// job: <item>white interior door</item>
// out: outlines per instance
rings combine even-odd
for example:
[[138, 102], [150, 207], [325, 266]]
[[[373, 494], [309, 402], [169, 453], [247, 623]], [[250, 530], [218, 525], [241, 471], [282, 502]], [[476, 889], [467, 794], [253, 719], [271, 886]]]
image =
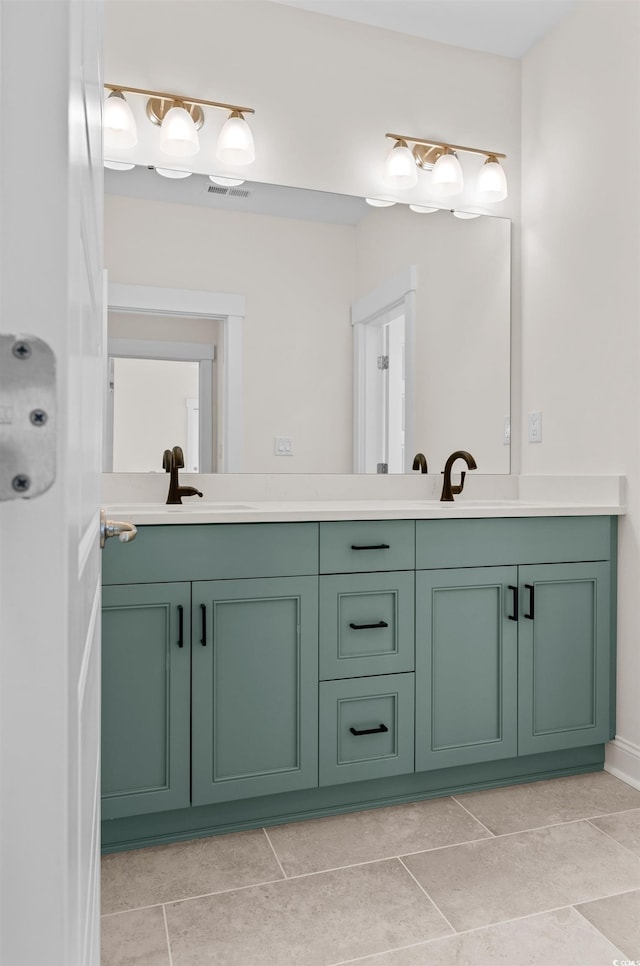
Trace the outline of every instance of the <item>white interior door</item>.
[[54, 484], [42, 496], [0, 503], [0, 771], [0, 963], [12, 966], [99, 966], [99, 761], [100, 641], [99, 478], [104, 375], [101, 360], [102, 321], [101, 4], [95, 0], [1, 0], [0, 13], [0, 332], [39, 337], [50, 345], [57, 362], [56, 473]]

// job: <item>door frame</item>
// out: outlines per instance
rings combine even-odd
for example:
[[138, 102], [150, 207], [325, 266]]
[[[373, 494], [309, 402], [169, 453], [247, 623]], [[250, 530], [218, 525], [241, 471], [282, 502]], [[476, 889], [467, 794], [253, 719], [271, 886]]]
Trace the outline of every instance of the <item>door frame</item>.
[[414, 401], [415, 397], [415, 330], [417, 267], [411, 264], [371, 292], [355, 301], [351, 309], [351, 322], [353, 329], [354, 366], [353, 387], [353, 446], [353, 473], [371, 472], [369, 453], [377, 437], [377, 424], [372, 412], [371, 362], [376, 353], [377, 339], [377, 329], [396, 315], [403, 314], [405, 329], [405, 445], [404, 472], [410, 472], [413, 459], [415, 427]]
[[217, 402], [221, 417], [218, 439], [219, 459], [215, 461], [219, 472], [240, 473], [244, 468], [243, 338], [243, 328], [246, 312], [246, 297], [240, 294], [213, 292], [118, 283], [109, 281], [108, 286], [107, 306], [110, 311], [203, 318], [219, 321], [222, 334], [222, 356], [217, 389]]

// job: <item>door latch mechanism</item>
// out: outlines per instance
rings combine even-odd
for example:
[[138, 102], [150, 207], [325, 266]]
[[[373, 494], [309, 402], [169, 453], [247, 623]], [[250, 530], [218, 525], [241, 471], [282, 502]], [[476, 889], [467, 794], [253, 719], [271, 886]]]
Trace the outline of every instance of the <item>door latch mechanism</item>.
[[0, 501], [39, 496], [51, 487], [56, 475], [56, 363], [53, 351], [43, 340], [29, 335], [0, 335]]

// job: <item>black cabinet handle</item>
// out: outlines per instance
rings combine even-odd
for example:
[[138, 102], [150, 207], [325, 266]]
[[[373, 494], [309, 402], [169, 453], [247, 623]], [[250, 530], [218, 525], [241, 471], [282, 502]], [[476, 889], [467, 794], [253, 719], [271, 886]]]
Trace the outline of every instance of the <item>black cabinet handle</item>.
[[518, 586], [508, 585], [508, 589], [513, 592], [513, 613], [509, 616], [509, 620], [517, 622], [518, 620]]
[[384, 724], [380, 724], [379, 728], [360, 730], [350, 727], [350, 733], [356, 736], [375, 734], [388, 732], [388, 728]]
[[349, 626], [350, 628], [355, 630], [368, 629], [387, 628], [389, 626], [387, 622], [383, 621], [380, 621], [376, 623], [364, 624], [360, 624], [350, 623]]
[[183, 633], [183, 620], [184, 622], [183, 606], [178, 604], [179, 635], [178, 636], [178, 647], [183, 648], [184, 644]]
[[529, 590], [529, 612], [524, 614], [524, 617], [531, 620], [534, 620], [535, 614], [535, 586], [531, 584], [525, 584], [525, 588]]
[[390, 545], [384, 544], [380, 544], [378, 545], [351, 545], [351, 549], [355, 551], [377, 550], [381, 550], [390, 549]]
[[207, 645], [206, 631], [207, 633], [206, 620], [206, 605], [202, 604], [200, 605], [201, 609], [202, 630], [201, 643], [203, 647]]

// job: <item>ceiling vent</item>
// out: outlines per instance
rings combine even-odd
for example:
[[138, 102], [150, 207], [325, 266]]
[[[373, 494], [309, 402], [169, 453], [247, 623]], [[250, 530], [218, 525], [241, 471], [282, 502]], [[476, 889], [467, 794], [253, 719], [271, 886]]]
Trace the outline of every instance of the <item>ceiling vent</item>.
[[239, 187], [226, 187], [215, 185], [209, 185], [206, 192], [220, 196], [224, 196], [240, 198], [247, 198], [251, 196], [251, 190]]

